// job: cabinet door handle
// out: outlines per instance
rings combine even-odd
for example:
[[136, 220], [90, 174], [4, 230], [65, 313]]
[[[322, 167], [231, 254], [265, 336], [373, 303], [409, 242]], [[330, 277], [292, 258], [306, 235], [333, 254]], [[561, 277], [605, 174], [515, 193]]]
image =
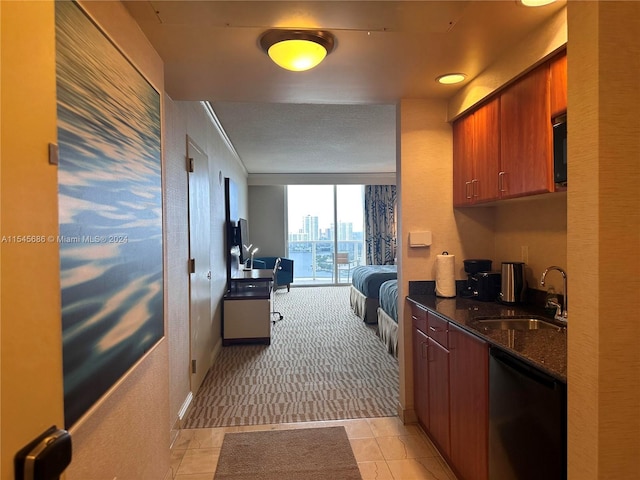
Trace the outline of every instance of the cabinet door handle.
[[472, 182], [465, 182], [465, 197], [470, 200], [472, 197], [471, 193], [470, 192], [470, 187]]
[[429, 330], [433, 332], [438, 332], [441, 330], [434, 328], [436, 327], [429, 326]]
[[506, 190], [504, 187], [504, 177], [506, 174], [506, 172], [502, 171], [499, 174], [499, 192], [506, 192]]
[[423, 343], [425, 342], [421, 343], [421, 357], [428, 360], [428, 347], [427, 343]]
[[472, 190], [472, 196], [474, 197], [478, 197], [478, 188], [477, 188], [479, 181], [478, 179], [475, 179], [471, 182], [473, 187]]

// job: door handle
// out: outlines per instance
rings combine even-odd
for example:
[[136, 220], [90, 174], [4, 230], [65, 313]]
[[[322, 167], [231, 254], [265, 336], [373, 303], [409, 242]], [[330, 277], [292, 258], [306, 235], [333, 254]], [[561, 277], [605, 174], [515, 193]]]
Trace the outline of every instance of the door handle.
[[506, 174], [506, 172], [502, 171], [499, 174], [499, 192], [506, 192], [506, 190], [504, 187], [504, 177]]
[[211, 271], [208, 271], [207, 275], [207, 279], [210, 280], [211, 280], [212, 276]]
[[70, 463], [72, 456], [72, 446], [71, 437], [68, 431], [52, 426], [18, 452], [14, 456], [15, 480], [57, 480]]

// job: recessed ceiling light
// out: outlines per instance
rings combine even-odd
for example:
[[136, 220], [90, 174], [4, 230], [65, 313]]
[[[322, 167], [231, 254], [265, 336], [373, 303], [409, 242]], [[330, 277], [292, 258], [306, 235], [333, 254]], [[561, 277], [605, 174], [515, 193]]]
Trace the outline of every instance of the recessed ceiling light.
[[462, 73], [451, 73], [445, 74], [440, 76], [436, 78], [436, 81], [442, 84], [446, 85], [459, 83], [465, 80], [466, 75]]
[[315, 67], [332, 51], [335, 45], [335, 37], [329, 31], [287, 30], [272, 29], [263, 33], [259, 41], [262, 48], [277, 65], [285, 69], [293, 71], [304, 71]]
[[520, 0], [520, 3], [525, 6], [530, 7], [537, 7], [547, 5], [555, 2], [557, 0]]

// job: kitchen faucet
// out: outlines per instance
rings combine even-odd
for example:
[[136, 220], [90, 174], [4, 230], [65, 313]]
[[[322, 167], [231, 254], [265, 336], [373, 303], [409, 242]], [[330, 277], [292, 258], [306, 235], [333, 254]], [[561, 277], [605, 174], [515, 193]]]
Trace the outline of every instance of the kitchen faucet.
[[540, 285], [544, 287], [546, 276], [550, 270], [556, 270], [560, 272], [563, 278], [564, 307], [564, 309], [562, 309], [561, 305], [556, 302], [550, 301], [549, 304], [556, 307], [556, 313], [554, 317], [555, 319], [560, 321], [567, 322], [568, 316], [568, 304], [567, 281], [567, 275], [565, 271], [560, 267], [556, 266], [549, 266], [543, 273], [541, 277]]

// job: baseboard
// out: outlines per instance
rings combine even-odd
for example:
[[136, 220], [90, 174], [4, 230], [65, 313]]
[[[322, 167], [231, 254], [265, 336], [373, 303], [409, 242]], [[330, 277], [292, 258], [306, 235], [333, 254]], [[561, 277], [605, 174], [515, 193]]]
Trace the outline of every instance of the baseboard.
[[[188, 414], [192, 406], [193, 399], [194, 397], [193, 392], [189, 392], [179, 410], [177, 419], [175, 420], [170, 433], [170, 448], [172, 448], [178, 436], [179, 432], [184, 426], [183, 420]], [[212, 350], [208, 368], [211, 368], [215, 360], [221, 352], [222, 346], [222, 339], [220, 338]]]
[[188, 412], [189, 408], [190, 409], [193, 398], [193, 393], [189, 392], [180, 409], [178, 413], [178, 420], [180, 423], [181, 428], [182, 426], [181, 422]]
[[189, 392], [182, 405], [178, 412], [178, 416], [174, 423], [170, 433], [170, 448], [172, 448], [175, 442], [178, 437], [180, 431], [183, 427], [183, 420], [187, 415], [192, 405], [193, 396], [192, 392]]
[[223, 344], [222, 338], [219, 338], [214, 347], [212, 350], [210, 358], [209, 367], [210, 368], [212, 367], [215, 361], [215, 360], [221, 352], [221, 351]]
[[404, 424], [411, 424], [418, 423], [417, 415], [414, 409], [405, 409], [399, 402], [397, 408], [398, 415], [401, 420]]

